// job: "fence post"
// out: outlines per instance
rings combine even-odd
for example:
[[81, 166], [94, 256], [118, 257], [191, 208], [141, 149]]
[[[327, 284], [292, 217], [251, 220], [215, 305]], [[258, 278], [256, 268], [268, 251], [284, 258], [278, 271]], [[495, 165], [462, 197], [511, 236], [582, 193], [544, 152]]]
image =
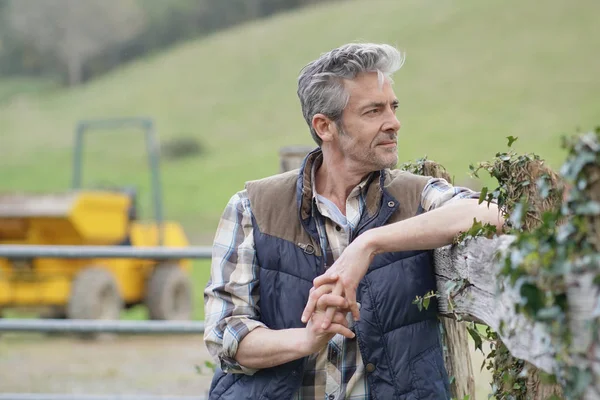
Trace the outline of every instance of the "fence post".
[[306, 155], [315, 148], [314, 146], [300, 145], [290, 146], [282, 147], [279, 152], [280, 158], [280, 171], [281, 173], [289, 171], [296, 169], [300, 167], [303, 160]]
[[[441, 317], [440, 319], [443, 329], [442, 339], [444, 350], [444, 360], [446, 369], [451, 381], [451, 394], [452, 398], [463, 400], [467, 395], [469, 399], [475, 399], [475, 387], [474, 374], [472, 365], [471, 352], [469, 348], [469, 335], [465, 323], [454, 319]], [[420, 172], [421, 175], [444, 179], [448, 182], [452, 182], [451, 177], [443, 166], [433, 161], [429, 160], [424, 163]]]

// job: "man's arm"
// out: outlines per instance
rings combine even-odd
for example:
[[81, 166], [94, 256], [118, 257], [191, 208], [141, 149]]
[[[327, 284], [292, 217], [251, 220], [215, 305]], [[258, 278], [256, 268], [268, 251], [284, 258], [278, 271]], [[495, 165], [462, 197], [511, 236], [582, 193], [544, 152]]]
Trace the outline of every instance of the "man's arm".
[[[210, 279], [204, 292], [205, 300], [206, 329], [204, 339], [208, 350], [224, 372], [254, 374], [258, 369], [276, 366], [303, 357], [316, 351], [327, 343], [322, 341], [336, 333], [354, 336], [344, 325], [345, 319], [341, 320], [337, 313], [330, 328], [325, 330], [311, 323], [305, 328], [298, 329], [274, 330], [269, 329], [261, 322], [258, 307], [259, 293], [258, 268], [254, 246], [251, 208], [246, 193], [242, 191], [232, 197], [223, 214], [216, 233], [213, 248]], [[344, 308], [347, 304], [343, 298], [332, 296], [322, 296], [318, 307], [324, 310], [327, 305]]]
[[501, 232], [503, 228], [503, 220], [499, 214], [497, 205], [484, 203], [478, 205], [478, 200], [470, 199], [463, 199], [406, 220], [367, 231], [357, 239], [369, 254], [373, 256], [377, 254], [387, 252], [434, 249], [450, 244], [458, 234], [471, 228], [474, 219], [483, 223], [488, 223], [496, 227], [496, 232]]
[[[340, 296], [326, 295], [319, 298], [315, 313], [309, 321], [306, 328], [275, 330], [264, 328], [256, 329], [246, 336], [238, 348], [237, 361], [241, 364], [254, 369], [268, 368], [283, 364], [315, 353], [321, 350], [336, 333], [352, 338], [356, 335], [348, 329], [346, 315], [348, 311], [346, 301]], [[336, 310], [331, 323], [326, 330], [322, 328], [327, 307], [331, 307]]]
[[252, 374], [257, 371], [236, 362], [236, 354], [241, 340], [256, 329], [265, 326], [261, 321], [257, 305], [259, 297], [258, 266], [255, 262], [255, 254], [249, 202], [244, 190], [231, 197], [220, 219], [213, 243], [210, 279], [204, 291], [205, 309], [205, 328], [204, 341], [209, 352], [224, 372]]
[[[478, 203], [478, 193], [461, 188], [455, 188], [442, 179], [432, 179], [423, 191], [421, 204], [428, 212], [402, 221], [372, 229], [359, 236], [347, 247], [339, 258], [326, 273], [315, 279], [314, 286], [318, 287], [324, 284], [337, 283], [332, 293], [336, 295], [345, 294], [354, 317], [357, 321], [360, 317], [356, 301], [356, 290], [360, 281], [366, 273], [371, 262], [376, 254], [390, 252], [435, 249], [452, 243], [456, 235], [467, 230], [472, 226], [474, 218], [483, 223], [495, 225], [497, 232], [502, 232], [504, 221], [500, 215], [496, 204]], [[314, 305], [309, 301], [303, 313], [302, 320], [304, 321], [313, 313]], [[322, 328], [327, 328], [329, 319], [333, 313], [333, 309], [329, 309]]]

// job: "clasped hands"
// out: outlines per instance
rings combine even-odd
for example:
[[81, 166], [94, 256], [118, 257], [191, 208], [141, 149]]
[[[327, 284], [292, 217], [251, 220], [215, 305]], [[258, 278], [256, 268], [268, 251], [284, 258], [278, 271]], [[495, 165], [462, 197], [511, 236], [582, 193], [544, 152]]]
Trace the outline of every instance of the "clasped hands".
[[355, 321], [359, 320], [360, 316], [358, 305], [356, 301], [356, 291], [359, 283], [365, 275], [373, 258], [374, 254], [369, 248], [366, 238], [361, 235], [349, 245], [331, 267], [322, 275], [314, 279], [309, 298], [301, 318], [303, 323], [307, 323], [309, 334], [318, 337], [323, 345], [338, 333], [348, 338], [354, 338], [354, 334], [347, 326], [346, 314], [350, 311]]

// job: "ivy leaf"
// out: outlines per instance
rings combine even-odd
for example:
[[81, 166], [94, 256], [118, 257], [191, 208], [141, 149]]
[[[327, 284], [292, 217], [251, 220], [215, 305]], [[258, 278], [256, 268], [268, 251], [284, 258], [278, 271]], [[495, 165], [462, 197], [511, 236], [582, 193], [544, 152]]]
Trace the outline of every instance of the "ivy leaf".
[[483, 187], [481, 190], [481, 191], [478, 204], [481, 204], [485, 200], [488, 193], [488, 189], [487, 187]]
[[526, 300], [525, 304], [525, 308], [529, 310], [532, 315], [536, 315], [543, 306], [543, 293], [538, 287], [531, 283], [524, 283], [520, 289], [520, 293], [522, 297]]
[[577, 206], [575, 213], [582, 215], [596, 215], [600, 214], [600, 204], [599, 202], [591, 201], [587, 202], [587, 203]]
[[557, 318], [562, 312], [562, 310], [557, 306], [552, 306], [554, 307], [549, 307], [540, 309], [537, 313], [537, 319], [542, 320], [553, 320]]
[[417, 305], [419, 311], [422, 311], [423, 305], [423, 298], [421, 296], [417, 296], [413, 302], [411, 303]]
[[541, 175], [536, 182], [537, 187], [540, 194], [540, 197], [543, 199], [547, 198], [550, 193], [550, 191], [552, 188], [549, 183], [547, 175]]
[[591, 374], [588, 370], [578, 370], [575, 373], [575, 388], [574, 390], [576, 394], [580, 394], [584, 392], [586, 388], [588, 388], [592, 382], [593, 378]]
[[448, 280], [445, 285], [446, 292], [449, 293], [458, 285], [458, 282], [453, 280]]
[[215, 372], [216, 368], [216, 364], [210, 361], [205, 361], [205, 366], [213, 371], [213, 373]]
[[509, 218], [509, 220], [516, 229], [520, 229], [522, 227], [524, 218], [527, 213], [528, 207], [527, 203], [520, 202], [516, 204], [514, 209]]
[[510, 136], [507, 137], [508, 141], [508, 147], [511, 147], [514, 142], [518, 140], [518, 137]]
[[469, 333], [473, 339], [475, 343], [475, 347], [476, 351], [478, 349], [483, 352], [482, 347], [482, 340], [480, 335], [475, 329], [471, 327], [467, 327], [467, 329]]
[[423, 300], [423, 308], [425, 308], [427, 310], [429, 306], [430, 302], [430, 297], [425, 297]]

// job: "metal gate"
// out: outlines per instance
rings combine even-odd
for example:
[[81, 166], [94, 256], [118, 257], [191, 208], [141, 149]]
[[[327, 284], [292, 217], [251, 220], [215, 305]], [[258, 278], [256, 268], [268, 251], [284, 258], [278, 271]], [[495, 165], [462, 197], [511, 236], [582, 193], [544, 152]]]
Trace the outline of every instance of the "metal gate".
[[[175, 334], [202, 334], [204, 330], [204, 321], [134, 321], [38, 319], [0, 319], [0, 332], [29, 332], [66, 334], [77, 333], [102, 333], [148, 335]], [[124, 246], [55, 246], [33, 245], [0, 245], [0, 258], [27, 260], [38, 258], [132, 258], [154, 260], [195, 259], [211, 259], [211, 247], [198, 247], [176, 248], [154, 247], [139, 248]], [[160, 400], [201, 400], [205, 399], [204, 395], [194, 396], [85, 395], [32, 393], [0, 393], [0, 400]]]

